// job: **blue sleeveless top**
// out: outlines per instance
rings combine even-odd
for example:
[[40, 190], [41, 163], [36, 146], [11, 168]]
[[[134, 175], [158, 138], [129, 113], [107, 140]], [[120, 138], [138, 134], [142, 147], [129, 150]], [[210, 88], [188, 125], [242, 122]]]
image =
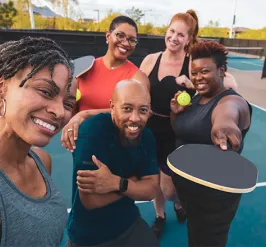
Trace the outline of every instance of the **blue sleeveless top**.
[[44, 165], [36, 153], [31, 150], [30, 149], [29, 154], [34, 160], [45, 182], [47, 194], [42, 198], [33, 198], [23, 193], [8, 177], [0, 168], [0, 215], [2, 223], [2, 231], [1, 246], [14, 247], [45, 247], [60, 246], [63, 236], [67, 221], [67, 209], [59, 191], [56, 188], [51, 178]]

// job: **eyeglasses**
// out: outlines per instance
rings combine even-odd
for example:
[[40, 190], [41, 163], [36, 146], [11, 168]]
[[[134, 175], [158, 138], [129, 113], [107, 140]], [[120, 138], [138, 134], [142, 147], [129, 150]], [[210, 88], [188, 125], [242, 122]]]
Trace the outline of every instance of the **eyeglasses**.
[[118, 41], [121, 42], [121, 43], [126, 41], [127, 40], [129, 44], [129, 45], [133, 47], [137, 45], [138, 41], [138, 39], [133, 37], [127, 38], [125, 34], [122, 32], [116, 32], [115, 34], [116, 36]]

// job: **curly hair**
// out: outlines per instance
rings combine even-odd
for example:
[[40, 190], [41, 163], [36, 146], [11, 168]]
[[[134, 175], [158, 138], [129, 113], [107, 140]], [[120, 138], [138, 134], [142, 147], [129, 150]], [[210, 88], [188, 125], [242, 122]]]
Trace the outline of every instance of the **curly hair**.
[[197, 59], [204, 58], [212, 58], [215, 63], [217, 67], [217, 68], [224, 67], [225, 71], [227, 71], [227, 58], [228, 52], [224, 46], [215, 41], [201, 41], [191, 47], [190, 52], [192, 60], [192, 61]]
[[69, 58], [66, 52], [54, 41], [48, 38], [42, 37], [26, 37], [16, 41], [9, 41], [4, 43], [0, 45], [0, 77], [2, 77], [6, 80], [14, 76], [19, 70], [23, 69], [29, 65], [31, 66], [32, 70], [21, 83], [19, 87], [23, 87], [27, 80], [29, 79], [40, 70], [46, 66], [49, 66], [49, 70], [52, 77], [55, 65], [59, 64], [63, 64], [68, 68], [69, 72], [68, 83], [67, 88], [67, 92], [69, 92], [71, 84], [73, 78], [74, 68], [74, 64]]

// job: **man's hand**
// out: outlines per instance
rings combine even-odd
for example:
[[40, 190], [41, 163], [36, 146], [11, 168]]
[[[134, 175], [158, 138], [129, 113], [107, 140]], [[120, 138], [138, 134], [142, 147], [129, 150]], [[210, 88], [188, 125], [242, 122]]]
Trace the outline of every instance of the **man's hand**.
[[232, 145], [232, 149], [237, 152], [239, 148], [242, 141], [242, 135], [241, 131], [237, 125], [233, 122], [228, 122], [226, 123], [221, 123], [213, 125], [211, 133], [211, 137], [214, 144], [218, 146], [223, 150], [227, 150], [228, 148], [228, 142]]
[[92, 159], [92, 160], [99, 169], [94, 171], [88, 170], [80, 170], [76, 173], [78, 174], [77, 179], [77, 183], [79, 191], [85, 193], [89, 193], [104, 194], [115, 191], [119, 190], [120, 179], [121, 178], [117, 176], [111, 173], [111, 172], [107, 166], [99, 160], [93, 154]]

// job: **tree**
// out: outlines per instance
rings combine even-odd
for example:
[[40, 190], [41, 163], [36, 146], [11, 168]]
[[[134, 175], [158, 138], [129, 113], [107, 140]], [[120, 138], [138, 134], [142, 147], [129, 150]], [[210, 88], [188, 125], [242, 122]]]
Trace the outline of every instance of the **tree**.
[[7, 28], [12, 26], [13, 24], [13, 18], [17, 15], [17, 11], [15, 7], [14, 8], [14, 3], [11, 1], [7, 2], [9, 3], [0, 3], [0, 27], [2, 27]]
[[211, 19], [208, 23], [207, 27], [213, 27], [214, 25], [214, 23]]
[[144, 25], [139, 25], [138, 28], [139, 33], [142, 34], [157, 34], [157, 33], [153, 31], [155, 31], [154, 28], [153, 24], [149, 23], [148, 23]]
[[49, 2], [50, 2], [56, 6], [62, 6], [63, 8], [64, 13], [64, 17], [67, 18], [69, 17], [69, 3], [72, 2], [75, 4], [78, 4], [78, 0], [49, 0]]
[[228, 37], [228, 33], [229, 29], [227, 28], [221, 28], [211, 27], [207, 26], [207, 27], [200, 28], [199, 32], [199, 36], [202, 37]]
[[132, 7], [131, 9], [127, 9], [126, 12], [127, 15], [131, 18], [138, 24], [142, 23], [140, 22], [141, 18], [145, 15], [144, 14], [140, 9]]
[[220, 22], [219, 21], [215, 21], [215, 26], [216, 28], [220, 27]]
[[215, 22], [212, 20], [210, 20], [207, 26], [208, 27], [216, 27], [216, 28], [220, 27], [220, 23], [219, 20], [215, 21]]
[[113, 12], [113, 10], [109, 10], [108, 13], [108, 15], [99, 22], [101, 23], [96, 23], [98, 24], [94, 25], [94, 29], [95, 27], [98, 29], [94, 30], [90, 30], [93, 31], [100, 31], [105, 32], [109, 30], [109, 27], [113, 19], [116, 18], [116, 17], [121, 15], [121, 13], [117, 12]]
[[266, 27], [265, 27], [261, 29], [250, 29], [238, 34], [237, 33], [237, 38], [244, 39], [251, 39], [262, 40], [266, 40]]
[[[33, 13], [31, 0], [15, 0], [19, 9], [22, 10], [26, 7], [25, 6], [27, 7], [29, 13], [31, 25], [32, 30], [33, 29], [35, 28], [35, 24], [34, 17]], [[69, 13], [68, 9], [69, 5], [69, 2], [73, 2], [74, 4], [78, 4], [78, 0], [47, 0], [50, 2], [54, 5], [57, 6], [61, 6], [63, 7], [64, 15], [67, 19], [69, 17]]]

